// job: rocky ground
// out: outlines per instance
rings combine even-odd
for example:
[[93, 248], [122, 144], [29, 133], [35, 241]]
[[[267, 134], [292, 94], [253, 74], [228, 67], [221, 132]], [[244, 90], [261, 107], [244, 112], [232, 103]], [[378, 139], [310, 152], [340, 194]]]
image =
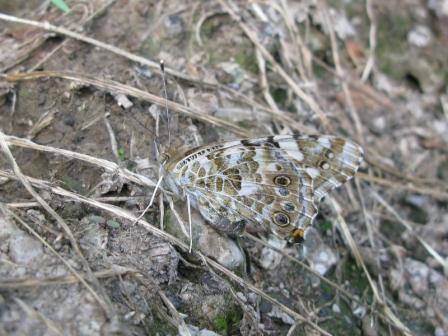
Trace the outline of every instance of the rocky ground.
[[[0, 335], [315, 335], [448, 335], [448, 0], [290, 1], [133, 1], [119, 0], [65, 1], [71, 11], [66, 13], [48, 1], [0, 1], [0, 146]], [[159, 190], [152, 206], [137, 225], [135, 219], [149, 203], [160, 173], [154, 139], [163, 147], [194, 146], [232, 139], [295, 132], [310, 134], [335, 134], [353, 139], [364, 147], [366, 157], [355, 180], [334, 191], [319, 206], [320, 214], [301, 245], [290, 246], [257, 227], [249, 227], [242, 237], [228, 236], [209, 227], [197, 212], [192, 213], [192, 249], [189, 253], [189, 228], [179, 224], [178, 215], [188, 224], [187, 202], [164, 190]], [[164, 59], [167, 99], [159, 66], [159, 60]]]

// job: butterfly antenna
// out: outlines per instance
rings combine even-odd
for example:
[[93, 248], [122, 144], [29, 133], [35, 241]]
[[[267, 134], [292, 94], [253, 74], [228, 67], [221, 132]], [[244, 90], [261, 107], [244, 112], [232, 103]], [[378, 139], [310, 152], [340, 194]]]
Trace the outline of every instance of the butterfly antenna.
[[169, 125], [170, 121], [169, 117], [168, 102], [167, 93], [166, 82], [165, 71], [164, 60], [160, 60], [160, 69], [161, 69], [163, 85], [165, 98], [165, 106], [167, 123], [168, 137], [168, 148], [170, 148], [171, 142], [171, 134]]
[[189, 253], [191, 253], [192, 249], [193, 238], [192, 233], [192, 224], [191, 209], [190, 198], [188, 194], [187, 195], [187, 205], [188, 211], [189, 229], [189, 234], [190, 240], [189, 249]]
[[163, 175], [160, 175], [159, 179], [155, 187], [149, 203], [148, 205], [142, 213], [134, 222], [132, 225], [132, 226], [139, 222], [142, 217], [143, 217], [153, 204], [157, 190], [158, 190], [163, 179]]

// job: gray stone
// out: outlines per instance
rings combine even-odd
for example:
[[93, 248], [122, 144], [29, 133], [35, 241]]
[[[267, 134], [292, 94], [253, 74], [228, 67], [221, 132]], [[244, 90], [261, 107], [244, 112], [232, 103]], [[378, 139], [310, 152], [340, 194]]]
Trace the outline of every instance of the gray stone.
[[24, 233], [22, 233], [11, 237], [9, 244], [9, 255], [13, 261], [19, 264], [28, 264], [34, 260], [42, 256], [44, 252], [42, 245], [39, 241]]
[[[283, 257], [281, 254], [268, 247], [263, 247], [260, 258], [260, 265], [265, 269], [273, 269], [277, 267], [280, 263]], [[282, 239], [279, 239], [272, 235], [270, 235], [268, 240], [268, 244], [281, 250], [286, 247], [286, 240]]]
[[[192, 249], [196, 249], [214, 259], [222, 265], [230, 269], [236, 269], [243, 265], [244, 260], [244, 256], [241, 250], [237, 244], [225, 234], [219, 232], [210, 226], [193, 207], [191, 212], [193, 240]], [[185, 234], [170, 209], [166, 218], [166, 231], [172, 234], [189, 245], [190, 241]], [[188, 218], [186, 206], [182, 206], [182, 204], [178, 202], [175, 207], [183, 219], [186, 233], [189, 233], [188, 222]]]
[[428, 27], [420, 25], [417, 26], [413, 28], [408, 34], [407, 38], [409, 43], [413, 45], [421, 48], [423, 47], [427, 47], [432, 41], [433, 37], [432, 33]]

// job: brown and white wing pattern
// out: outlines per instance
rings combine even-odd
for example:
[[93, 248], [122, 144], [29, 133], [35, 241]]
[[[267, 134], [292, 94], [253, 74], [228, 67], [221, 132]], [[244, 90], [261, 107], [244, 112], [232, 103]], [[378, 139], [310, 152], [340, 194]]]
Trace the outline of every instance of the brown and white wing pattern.
[[238, 231], [234, 228], [242, 222], [250, 222], [261, 225], [282, 238], [302, 238], [305, 230], [313, 221], [317, 213], [317, 203], [332, 189], [342, 184], [353, 176], [362, 160], [362, 150], [358, 145], [340, 138], [328, 136], [304, 136], [286, 135], [252, 139], [239, 140], [198, 147], [172, 159], [165, 166], [169, 180], [179, 188], [190, 195], [193, 203], [210, 223], [222, 230], [229, 232]]

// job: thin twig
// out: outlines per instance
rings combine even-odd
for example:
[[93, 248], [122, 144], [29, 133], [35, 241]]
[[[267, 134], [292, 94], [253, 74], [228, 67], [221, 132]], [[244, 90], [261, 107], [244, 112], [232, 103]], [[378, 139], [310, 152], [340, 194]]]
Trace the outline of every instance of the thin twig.
[[377, 27], [376, 18], [373, 10], [372, 1], [370, 0], [366, 0], [366, 12], [370, 22], [369, 37], [369, 56], [366, 64], [362, 74], [361, 80], [364, 82], [368, 79], [373, 68], [375, 64], [376, 37]]
[[101, 298], [84, 280], [83, 283], [91, 292], [106, 314], [109, 319], [112, 319], [115, 314], [107, 296], [105, 294], [102, 287], [99, 283], [97, 279], [93, 277], [93, 274], [87, 261], [84, 257], [69, 227], [65, 222], [48, 204], [34, 189], [17, 164], [10, 150], [6, 140], [6, 136], [0, 131], [0, 147], [7, 158], [15, 174], [25, 188], [36, 200], [57, 222], [63, 229], [75, 252], [79, 257], [83, 265], [89, 276], [89, 280], [95, 285], [100, 292]]
[[[75, 32], [65, 28], [53, 25], [48, 22], [42, 22], [20, 18], [2, 13], [0, 13], [0, 20], [18, 23], [25, 24], [49, 31], [81, 41], [95, 46], [121, 56], [157, 71], [159, 71], [159, 63], [149, 60], [146, 58], [133, 54], [109, 44], [97, 40]], [[214, 85], [214, 83], [207, 83], [179, 72], [172, 69], [166, 68], [166, 72], [171, 75], [187, 81], [196, 82], [202, 82], [208, 85]]]
[[109, 135], [109, 139], [111, 144], [112, 153], [113, 153], [117, 162], [121, 161], [120, 160], [120, 156], [119, 156], [117, 140], [116, 141], [115, 133], [112, 128], [112, 127], [109, 122], [108, 117], [106, 114], [103, 119], [106, 126], [107, 131]]
[[448, 200], [448, 192], [441, 191], [434, 188], [426, 188], [415, 186], [411, 184], [407, 183], [390, 181], [390, 180], [375, 176], [372, 176], [364, 173], [358, 172], [357, 177], [362, 180], [383, 186], [391, 188], [395, 190], [405, 190], [427, 195], [428, 195], [436, 199], [443, 200]]
[[[316, 324], [278, 301], [269, 295], [232, 272], [217, 262], [197, 251], [192, 251], [192, 254], [205, 262], [210, 266], [223, 274], [240, 285], [257, 294], [264, 298], [267, 301], [277, 306], [283, 311], [297, 321], [301, 321], [309, 325], [324, 335], [330, 335], [329, 333], [321, 328]], [[60, 187], [52, 187], [51, 192], [70, 199], [87, 204], [110, 213], [114, 216], [123, 218], [132, 222], [136, 220], [136, 217], [128, 211], [119, 207], [113, 205], [100, 202], [66, 190]], [[137, 223], [153, 234], [169, 242], [186, 252], [189, 250], [188, 244], [150, 224], [143, 219], [142, 219]], [[39, 183], [40, 180], [29, 178], [30, 182], [37, 187], [42, 187], [47, 188], [47, 183]]]
[[314, 98], [303, 91], [291, 77], [281, 66], [270, 53], [258, 40], [257, 36], [232, 8], [225, 0], [219, 0], [219, 2], [224, 9], [239, 25], [245, 34], [260, 51], [263, 56], [272, 66], [274, 71], [276, 71], [285, 81], [291, 88], [298, 97], [304, 101], [317, 116], [322, 124], [323, 128], [327, 130], [332, 129], [324, 112]]
[[[329, 32], [333, 58], [335, 64], [336, 72], [340, 77], [344, 77], [345, 73], [340, 63], [340, 58], [337, 45], [336, 36], [334, 31], [332, 22], [328, 12], [326, 4], [324, 0], [319, 0], [318, 3], [326, 24], [327, 29]], [[341, 82], [341, 83], [346, 102], [352, 119], [355, 125], [356, 133], [356, 138], [362, 146], [365, 142], [363, 136], [363, 131], [361, 121], [354, 105], [351, 94], [349, 90], [349, 87], [345, 81]]]
[[52, 335], [54, 334], [57, 335], [64, 335], [62, 326], [57, 326], [54, 321], [53, 321], [49, 319], [45, 316], [38, 310], [29, 306], [23, 301], [18, 298], [14, 298], [14, 299], [18, 305], [22, 308], [31, 319], [41, 320], [47, 327], [48, 328], [47, 332]]
[[172, 111], [178, 112], [195, 119], [217, 126], [225, 128], [234, 133], [245, 137], [250, 136], [250, 132], [232, 123], [216, 117], [205, 114], [183, 105], [174, 102], [150, 93], [115, 81], [103, 79], [99, 79], [88, 76], [82, 76], [78, 74], [68, 72], [48, 71], [38, 71], [38, 72], [7, 75], [1, 75], [8, 81], [12, 81], [33, 80], [39, 78], [52, 77], [68, 79], [86, 85], [92, 85], [102, 89], [106, 89], [111, 92], [120, 93], [141, 99], [162, 106], [168, 105], [168, 108]]
[[192, 222], [190, 202], [190, 198], [189, 194], [186, 195], [187, 199], [188, 219], [189, 223], [189, 237], [190, 241], [189, 246], [189, 253], [191, 253], [192, 249], [193, 241], [192, 226]]
[[[80, 282], [80, 278], [86, 279], [88, 274], [82, 273], [78, 273], [79, 277], [73, 275], [59, 276], [55, 277], [39, 278], [5, 279], [0, 279], [0, 289], [13, 289], [34, 288], [44, 286], [51, 286], [71, 284]], [[136, 273], [137, 270], [129, 268], [114, 266], [114, 268], [112, 269], [93, 272], [94, 276], [99, 279], [104, 278], [114, 277], [131, 273]]]
[[144, 216], [151, 207], [154, 201], [157, 190], [158, 190], [163, 179], [163, 175], [161, 175], [155, 187], [151, 197], [150, 201], [148, 205], [144, 210], [141, 215], [137, 218], [136, 222], [132, 224], [134, 225]]
[[380, 295], [377, 287], [369, 273], [357, 245], [352, 236], [348, 228], [348, 226], [341, 214], [341, 209], [340, 205], [336, 202], [334, 198], [328, 197], [327, 200], [334, 210], [336, 214], [337, 221], [339, 225], [347, 243], [351, 250], [356, 262], [362, 269], [367, 278], [375, 300], [380, 306], [384, 313], [389, 319], [395, 327], [402, 331], [405, 335], [410, 336], [412, 335], [410, 331], [392, 311], [385, 303]]
[[404, 219], [399, 215], [397, 211], [382, 198], [373, 188], [369, 188], [371, 193], [378, 202], [389, 212], [404, 226], [406, 230], [414, 236], [427, 251], [444, 269], [444, 274], [448, 277], [448, 258], [443, 258], [438, 252], [433, 249], [431, 245], [421, 238], [419, 234], [415, 232], [411, 225]]

